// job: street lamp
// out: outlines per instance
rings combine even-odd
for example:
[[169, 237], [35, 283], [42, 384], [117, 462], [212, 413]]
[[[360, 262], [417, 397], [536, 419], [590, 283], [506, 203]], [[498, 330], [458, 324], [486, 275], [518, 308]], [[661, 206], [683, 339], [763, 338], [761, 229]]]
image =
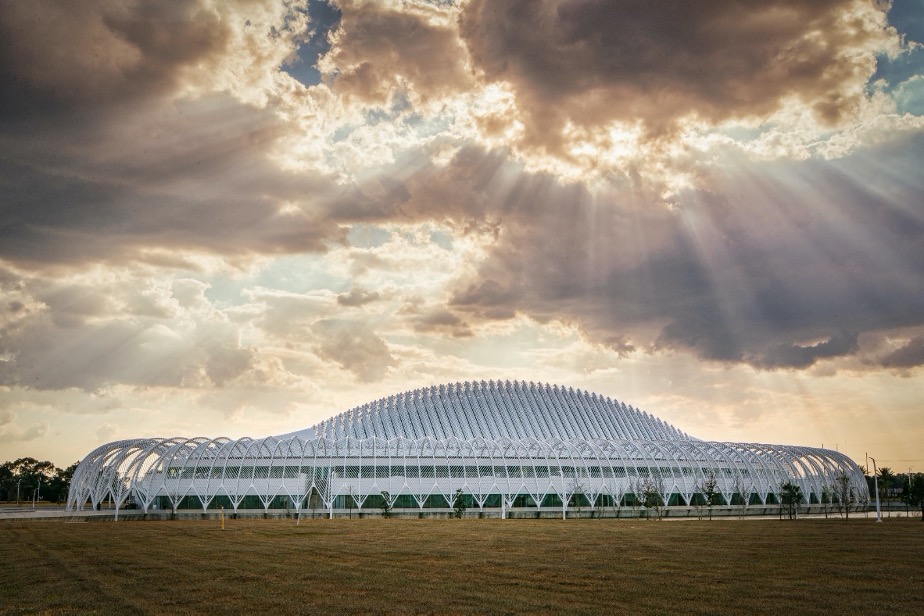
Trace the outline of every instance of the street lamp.
[[22, 479], [20, 478], [17, 483], [17, 508], [20, 504], [20, 488]]
[[878, 478], [877, 476], [878, 472], [876, 466], [876, 462], [873, 457], [869, 457], [870, 460], [872, 460], [874, 468], [874, 489], [876, 493], [876, 500], [877, 522], [882, 522], [879, 496], [878, 489]]

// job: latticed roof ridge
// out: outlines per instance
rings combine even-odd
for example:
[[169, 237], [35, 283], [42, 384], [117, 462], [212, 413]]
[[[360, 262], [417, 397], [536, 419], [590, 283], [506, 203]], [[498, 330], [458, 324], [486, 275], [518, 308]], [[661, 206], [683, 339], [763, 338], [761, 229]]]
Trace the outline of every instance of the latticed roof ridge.
[[522, 381], [468, 381], [430, 386], [388, 396], [346, 411], [317, 424], [312, 428], [319, 437], [338, 438], [349, 436], [359, 438], [471, 438], [599, 439], [621, 440], [642, 439], [665, 440], [690, 439], [689, 435], [656, 417], [613, 399], [570, 387]]

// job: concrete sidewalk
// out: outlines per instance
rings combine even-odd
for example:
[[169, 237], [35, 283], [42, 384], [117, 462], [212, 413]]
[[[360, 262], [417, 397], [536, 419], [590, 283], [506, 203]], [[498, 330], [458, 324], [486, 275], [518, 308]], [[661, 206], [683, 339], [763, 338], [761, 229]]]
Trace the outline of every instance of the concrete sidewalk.
[[[72, 519], [76, 521], [91, 518], [114, 518], [115, 511], [110, 509], [97, 511], [88, 510], [82, 511], [67, 511], [64, 506], [59, 507], [38, 507], [34, 509], [30, 507], [0, 507], [0, 520], [19, 519], [42, 520], [53, 520], [58, 519], [65, 520]], [[120, 518], [133, 511], [119, 511]]]

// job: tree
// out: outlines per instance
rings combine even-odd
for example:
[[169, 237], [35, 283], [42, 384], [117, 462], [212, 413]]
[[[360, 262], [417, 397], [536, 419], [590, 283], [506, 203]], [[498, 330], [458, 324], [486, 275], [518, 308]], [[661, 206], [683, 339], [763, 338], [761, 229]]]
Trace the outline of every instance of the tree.
[[788, 506], [789, 519], [794, 519], [797, 508], [802, 501], [803, 495], [802, 488], [790, 480], [780, 486], [781, 504]]
[[381, 491], [382, 502], [380, 508], [382, 512], [382, 516], [385, 518], [390, 518], [391, 516], [392, 505], [393, 501], [392, 501], [390, 493], [387, 491]]
[[702, 495], [709, 512], [709, 519], [712, 520], [712, 509], [713, 505], [718, 504], [721, 495], [718, 489], [718, 481], [714, 474], [707, 474], [701, 484], [697, 486], [697, 489]]
[[917, 506], [921, 508], [922, 521], [924, 521], [924, 473], [916, 473], [911, 479], [910, 486], [905, 485], [903, 489], [902, 500], [910, 506]]
[[17, 497], [17, 492], [21, 499], [29, 501], [34, 497], [49, 502], [58, 502], [66, 500], [74, 470], [77, 466], [77, 462], [66, 469], [59, 469], [49, 461], [42, 461], [29, 457], [24, 457], [13, 461], [7, 461], [0, 468], [0, 492], [7, 502]]
[[605, 495], [602, 493], [598, 493], [597, 497], [592, 504], [593, 510], [592, 517], [601, 518], [605, 511]]
[[620, 517], [620, 507], [622, 504], [622, 500], [624, 491], [619, 483], [614, 483], [609, 496], [614, 515], [616, 518]]
[[11, 462], [7, 462], [0, 466], [0, 500], [10, 501], [15, 498], [16, 486], [16, 480], [11, 469], [12, 464]]
[[42, 495], [47, 494], [47, 500], [57, 502], [61, 502], [67, 499], [68, 493], [73, 475], [79, 463], [80, 462], [76, 462], [64, 469], [55, 469], [55, 474], [48, 481], [47, 493], [43, 486]]
[[456, 490], [453, 500], [453, 517], [459, 519], [463, 518], [467, 507], [462, 489], [460, 488]]
[[[879, 469], [878, 476], [879, 494], [882, 501], [886, 503], [890, 502], [890, 490], [896, 478], [896, 477], [889, 467], [884, 466]], [[885, 508], [890, 512], [890, 506]]]
[[827, 520], [831, 503], [833, 499], [834, 493], [834, 486], [829, 484], [825, 484], [822, 488], [821, 495], [821, 502], [823, 511]]
[[661, 519], [663, 508], [665, 504], [663, 498], [663, 480], [659, 474], [646, 478], [641, 487], [644, 507], [646, 507], [646, 512], [654, 510], [659, 520]]
[[569, 506], [577, 508], [578, 517], [581, 517], [585, 495], [585, 486], [575, 478], [569, 487], [569, 490], [571, 494], [568, 500]]
[[629, 488], [630, 492], [625, 495], [626, 500], [632, 509], [634, 514], [635, 509], [643, 505], [644, 481], [641, 477], [636, 477], [629, 482]]
[[845, 514], [845, 518], [849, 519], [849, 512], [850, 506], [854, 498], [854, 487], [850, 477], [846, 472], [842, 472], [835, 476], [832, 488], [833, 496], [836, 501], [836, 505], [839, 512], [844, 510]]
[[739, 518], [744, 516], [749, 506], [750, 496], [750, 488], [746, 486], [744, 478], [740, 474], [736, 476], [734, 483], [734, 489], [738, 496], [739, 500]]

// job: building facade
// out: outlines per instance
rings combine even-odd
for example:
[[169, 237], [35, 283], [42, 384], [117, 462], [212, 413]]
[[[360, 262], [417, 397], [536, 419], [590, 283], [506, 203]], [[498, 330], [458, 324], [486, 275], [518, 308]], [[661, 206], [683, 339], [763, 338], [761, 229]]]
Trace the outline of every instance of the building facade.
[[570, 388], [522, 382], [483, 381], [435, 386], [395, 395], [349, 410], [300, 432], [257, 439], [159, 438], [127, 440], [104, 444], [86, 456], [73, 475], [68, 509], [98, 508], [101, 503], [144, 510], [288, 510], [299, 515], [308, 510], [332, 514], [343, 509], [440, 511], [462, 502], [467, 508], [502, 516], [512, 512], [543, 511], [587, 507], [600, 512], [647, 508], [686, 508], [710, 504], [760, 508], [779, 503], [781, 485], [790, 481], [801, 488], [804, 506], [865, 505], [869, 497], [861, 469], [848, 456], [827, 449], [796, 446], [715, 442], [697, 439], [644, 412], [611, 399]]

